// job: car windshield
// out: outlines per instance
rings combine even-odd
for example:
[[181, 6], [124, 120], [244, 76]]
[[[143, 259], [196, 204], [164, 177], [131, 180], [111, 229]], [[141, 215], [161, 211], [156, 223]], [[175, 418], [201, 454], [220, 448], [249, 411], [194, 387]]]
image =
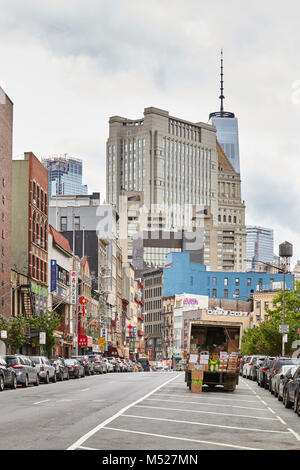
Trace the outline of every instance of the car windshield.
[[40, 359], [37, 357], [30, 357], [31, 361], [36, 364], [39, 364], [40, 363]]
[[67, 359], [64, 361], [66, 365], [72, 365], [76, 364], [76, 360], [72, 359]]
[[279, 367], [279, 368], [285, 365], [291, 365], [295, 364], [295, 365], [299, 364], [300, 366], [300, 359], [294, 359], [290, 358], [292, 359], [280, 359], [278, 362], [277, 367]]
[[18, 359], [15, 357], [11, 356], [7, 356], [6, 355], [5, 360], [8, 365], [14, 365], [18, 364]]

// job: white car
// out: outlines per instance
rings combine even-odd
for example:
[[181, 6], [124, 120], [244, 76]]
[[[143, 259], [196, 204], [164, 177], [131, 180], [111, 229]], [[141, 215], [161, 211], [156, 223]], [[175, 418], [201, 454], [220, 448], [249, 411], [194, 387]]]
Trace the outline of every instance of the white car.
[[102, 357], [102, 361], [106, 363], [107, 369], [106, 369], [108, 373], [110, 372], [114, 372], [114, 368], [113, 364], [107, 359], [108, 358]]
[[251, 369], [254, 364], [255, 359], [259, 357], [260, 356], [254, 355], [256, 356], [252, 355], [254, 356], [248, 356], [248, 357], [244, 365], [243, 366], [242, 376], [246, 378], [251, 378]]
[[51, 364], [48, 358], [44, 356], [30, 356], [31, 361], [34, 363], [40, 380], [47, 384], [51, 381], [56, 383], [56, 372], [55, 368]]

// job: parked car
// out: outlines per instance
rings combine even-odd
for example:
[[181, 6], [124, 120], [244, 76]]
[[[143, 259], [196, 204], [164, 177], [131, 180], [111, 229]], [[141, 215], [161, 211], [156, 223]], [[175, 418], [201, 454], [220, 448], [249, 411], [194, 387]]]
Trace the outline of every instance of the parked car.
[[105, 365], [101, 356], [97, 354], [93, 354], [88, 356], [90, 361], [93, 363], [94, 367], [94, 372], [100, 374], [106, 373], [105, 372]]
[[115, 357], [107, 357], [108, 361], [112, 364], [114, 368], [114, 372], [121, 372], [120, 366], [119, 363]]
[[94, 363], [90, 360], [88, 355], [83, 355], [79, 356], [72, 356], [72, 359], [76, 359], [84, 366], [85, 370], [85, 374], [89, 376], [89, 375], [93, 375], [95, 374]]
[[63, 359], [62, 358], [58, 358], [51, 361], [50, 361], [54, 368], [55, 368], [56, 374], [56, 378], [61, 381], [66, 380], [64, 379], [69, 380], [69, 370], [67, 366], [65, 364]]
[[253, 363], [251, 367], [250, 368], [250, 379], [254, 380], [252, 381], [257, 381], [257, 372], [258, 370], [261, 366], [266, 357], [267, 356], [257, 356], [253, 359]]
[[269, 386], [269, 390], [271, 391], [270, 384], [271, 386], [271, 380], [273, 376], [277, 374], [280, 369], [283, 365], [291, 365], [289, 366], [296, 365], [300, 365], [300, 358], [282, 357], [276, 357], [270, 366], [269, 370], [266, 371], [267, 382]]
[[276, 357], [271, 356], [267, 356], [264, 360], [261, 365], [257, 370], [257, 382], [260, 387], [265, 388], [269, 388], [268, 377], [266, 374], [267, 370], [268, 372], [271, 366]]
[[298, 413], [298, 408], [300, 405], [297, 403], [300, 399], [300, 367], [299, 365], [295, 368], [291, 368], [291, 370], [286, 373], [286, 380], [283, 386], [283, 403], [286, 408], [290, 408], [294, 405], [294, 411]]
[[134, 363], [130, 360], [125, 361], [127, 362], [128, 366], [129, 372], [133, 372], [135, 371], [135, 367]]
[[139, 372], [143, 372], [144, 370], [142, 364], [138, 362], [135, 363], [136, 369], [136, 371]]
[[103, 357], [102, 358], [101, 357], [102, 361], [102, 362], [106, 364], [106, 369], [107, 373], [112, 372], [114, 372], [114, 367], [112, 363], [107, 359], [109, 358]]
[[10, 387], [8, 388], [16, 389], [17, 387], [17, 379], [15, 370], [10, 366], [8, 365], [3, 357], [0, 357], [0, 391], [3, 391], [5, 387]]
[[244, 356], [240, 359], [239, 370], [239, 375], [241, 375], [242, 377], [243, 373], [243, 367], [249, 356]]
[[293, 369], [294, 369], [296, 370], [298, 366], [283, 365], [285, 366], [282, 366], [278, 373], [273, 376], [271, 380], [271, 393], [275, 395], [275, 397], [277, 397], [279, 401], [282, 401], [283, 395], [283, 391], [284, 385], [287, 379], [285, 374], [290, 374]]
[[29, 357], [23, 355], [19, 355], [4, 355], [3, 357], [6, 362], [8, 366], [12, 367], [16, 374], [17, 383], [20, 384], [24, 387], [28, 387], [29, 384], [39, 385], [39, 377], [37, 369], [35, 365]]
[[56, 383], [56, 373], [55, 369], [51, 364], [48, 358], [44, 356], [30, 356], [31, 361], [35, 364], [39, 377], [40, 381], [42, 381], [47, 384], [51, 381]]
[[121, 372], [126, 372], [126, 367], [122, 360], [120, 358], [116, 358], [117, 362], [119, 363], [120, 371]]
[[[248, 356], [245, 362], [244, 363], [242, 371], [242, 376], [248, 379], [256, 380], [256, 369], [255, 365], [257, 360], [260, 356], [256, 355], [252, 355], [254, 356]], [[262, 355], [263, 359], [265, 359], [265, 356], [263, 356]], [[254, 376], [255, 378], [255, 379], [253, 378]]]
[[73, 359], [65, 359], [64, 362], [65, 364], [68, 368], [69, 377], [72, 378], [70, 377], [76, 378], [85, 377], [85, 368], [83, 364], [76, 359], [72, 358]]

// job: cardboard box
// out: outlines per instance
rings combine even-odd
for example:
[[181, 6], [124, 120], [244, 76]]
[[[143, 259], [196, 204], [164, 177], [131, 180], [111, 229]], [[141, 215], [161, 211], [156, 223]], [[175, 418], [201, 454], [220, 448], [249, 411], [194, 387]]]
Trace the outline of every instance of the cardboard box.
[[191, 392], [194, 393], [202, 393], [202, 384], [191, 384]]
[[195, 364], [193, 363], [189, 363], [188, 366], [188, 370], [193, 370], [195, 366]]
[[194, 381], [203, 381], [204, 371], [202, 370], [193, 369], [192, 371], [192, 375], [191, 380], [192, 378], [192, 384], [193, 382]]

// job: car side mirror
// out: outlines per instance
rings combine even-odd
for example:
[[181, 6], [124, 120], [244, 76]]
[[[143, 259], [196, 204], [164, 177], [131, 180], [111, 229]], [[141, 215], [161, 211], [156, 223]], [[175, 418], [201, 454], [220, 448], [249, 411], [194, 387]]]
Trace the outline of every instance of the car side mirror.
[[281, 380], [284, 379], [284, 375], [280, 375], [280, 378]]

